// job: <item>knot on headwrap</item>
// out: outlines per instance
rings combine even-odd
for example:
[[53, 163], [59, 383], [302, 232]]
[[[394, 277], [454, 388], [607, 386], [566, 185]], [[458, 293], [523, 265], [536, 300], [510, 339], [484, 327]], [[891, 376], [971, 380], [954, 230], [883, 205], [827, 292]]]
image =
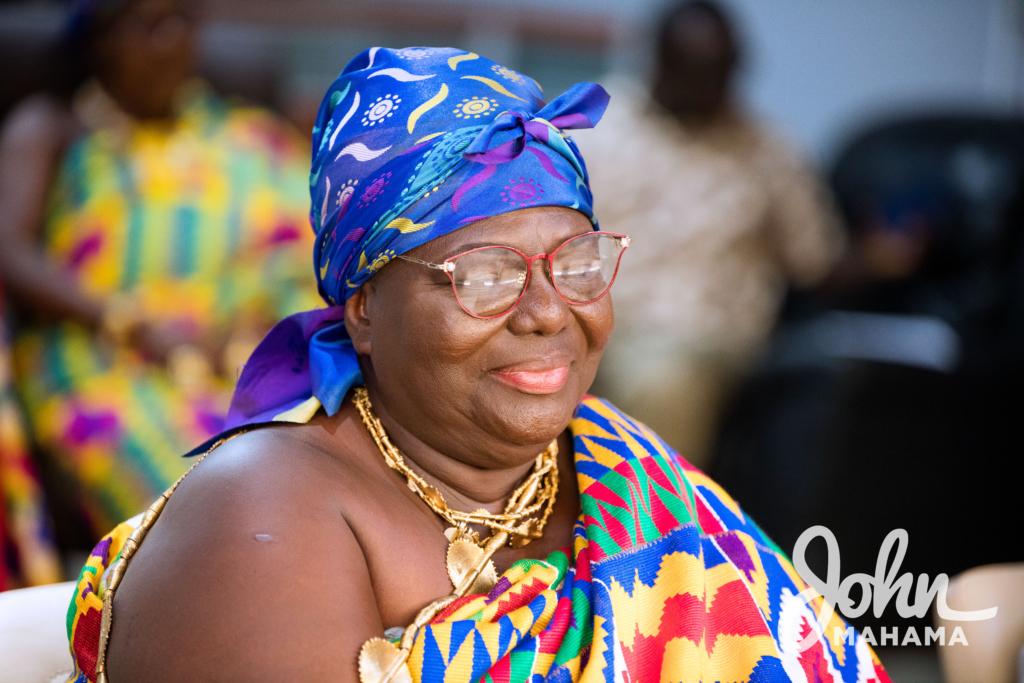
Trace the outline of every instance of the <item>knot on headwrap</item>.
[[573, 141], [561, 131], [595, 126], [607, 106], [608, 95], [598, 84], [579, 83], [546, 105], [534, 80], [476, 54], [448, 48], [371, 49], [354, 58], [327, 92], [314, 126], [311, 177], [311, 221], [315, 231], [314, 264], [320, 292], [330, 307], [287, 318], [270, 333], [244, 368], [228, 418], [229, 426], [291, 417], [320, 405], [333, 415], [351, 386], [361, 380], [356, 355], [344, 327], [342, 303], [368, 279], [397, 256], [460, 227], [496, 215], [533, 206], [563, 206], [581, 211], [596, 225], [585, 165]]
[[[466, 149], [464, 156], [468, 160], [485, 164], [500, 164], [515, 160], [526, 150], [539, 154], [539, 150], [527, 147], [527, 141], [534, 140], [543, 144], [562, 155], [572, 166], [579, 177], [585, 177], [585, 171], [578, 159], [578, 152], [570, 147], [560, 129], [575, 129], [592, 128], [596, 123], [588, 114], [599, 119], [607, 104], [608, 96], [601, 87], [591, 83], [579, 83], [534, 114], [518, 107], [501, 113], [492, 122]], [[542, 164], [549, 173], [558, 174], [555, 170], [542, 160]]]

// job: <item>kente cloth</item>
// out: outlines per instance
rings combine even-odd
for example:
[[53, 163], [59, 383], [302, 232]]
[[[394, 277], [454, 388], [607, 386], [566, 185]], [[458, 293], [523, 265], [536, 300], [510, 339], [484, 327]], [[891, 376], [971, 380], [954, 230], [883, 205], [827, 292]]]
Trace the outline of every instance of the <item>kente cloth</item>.
[[448, 48], [369, 49], [352, 60], [327, 92], [314, 127], [310, 219], [316, 234], [314, 260], [320, 292], [329, 307], [300, 314], [283, 321], [270, 333], [245, 366], [228, 416], [228, 427], [294, 417], [293, 408], [303, 415], [322, 405], [333, 416], [350, 387], [362, 378], [343, 320], [345, 300], [390, 260], [416, 247], [473, 222], [515, 210], [538, 206], [561, 206], [578, 210], [596, 225], [585, 165], [575, 145], [562, 129], [590, 128], [601, 118], [609, 97], [596, 83], [580, 83], [545, 105], [540, 87], [532, 79], [474, 53]]
[[[307, 227], [305, 144], [291, 129], [265, 111], [230, 106], [198, 85], [190, 85], [179, 113], [172, 123], [136, 123], [124, 116], [93, 116], [95, 127], [72, 144], [63, 161], [51, 195], [41, 246], [50, 262], [73, 274], [83, 292], [101, 302], [120, 292], [137, 298], [146, 321], [212, 337], [263, 333], [284, 316], [314, 305], [318, 298], [308, 275], [312, 238]], [[86, 329], [70, 324], [24, 328], [15, 342], [15, 371], [32, 437], [68, 482], [68, 495], [99, 537], [114, 524], [140, 511], [187, 468], [181, 455], [222, 430], [235, 375], [198, 384], [175, 383], [165, 369], [127, 348], [116, 348]], [[95, 89], [80, 113], [111, 111], [115, 104]]]
[[7, 334], [8, 328], [4, 323], [3, 295], [0, 290], [0, 591], [59, 582], [61, 578], [61, 569], [54, 538], [36, 468], [28, 449], [21, 412], [16, 400], [11, 369], [11, 357]]
[[[835, 637], [847, 627], [835, 614], [823, 630], [816, 620], [821, 600], [804, 601], [799, 594], [807, 587], [784, 554], [719, 486], [668, 448], [657, 436], [601, 399], [585, 397], [570, 424], [582, 509], [575, 526], [574, 545], [540, 560], [522, 560], [504, 572], [488, 595], [470, 595], [455, 601], [417, 634], [408, 666], [414, 681], [428, 683], [646, 682], [650, 681], [711, 682], [889, 683], [889, 679], [870, 647], [855, 632], [850, 641]], [[96, 547], [84, 568], [68, 613], [68, 633], [76, 668], [70, 682], [93, 682], [106, 574], [138, 520], [120, 525]]]

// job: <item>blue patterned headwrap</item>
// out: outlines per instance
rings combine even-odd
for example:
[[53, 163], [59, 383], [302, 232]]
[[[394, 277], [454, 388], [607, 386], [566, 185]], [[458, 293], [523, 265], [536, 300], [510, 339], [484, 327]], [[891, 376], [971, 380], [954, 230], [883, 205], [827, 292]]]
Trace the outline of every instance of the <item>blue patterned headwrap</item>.
[[314, 126], [311, 186], [311, 221], [316, 234], [314, 261], [320, 292], [330, 307], [292, 316], [278, 324], [262, 342], [242, 372], [228, 418], [228, 427], [277, 419], [301, 421], [321, 405], [333, 415], [351, 386], [362, 380], [355, 354], [344, 325], [344, 301], [394, 257], [475, 221], [531, 206], [561, 206], [577, 209], [596, 225], [586, 169], [579, 151], [562, 129], [593, 127], [604, 112], [609, 95], [595, 83], [579, 83], [545, 106], [540, 88], [533, 80], [474, 53], [448, 48], [371, 49], [353, 59], [327, 92]]
[[527, 206], [567, 206], [593, 216], [586, 172], [575, 144], [561, 133], [560, 128], [592, 127], [607, 105], [607, 94], [596, 84], [578, 84], [545, 107], [539, 87], [530, 79], [478, 55], [454, 49], [411, 48], [402, 50], [373, 48], [354, 58], [327, 92], [315, 126], [311, 182], [311, 219], [318, 236], [315, 257], [321, 293], [329, 303], [340, 304], [391, 258], [469, 223]]

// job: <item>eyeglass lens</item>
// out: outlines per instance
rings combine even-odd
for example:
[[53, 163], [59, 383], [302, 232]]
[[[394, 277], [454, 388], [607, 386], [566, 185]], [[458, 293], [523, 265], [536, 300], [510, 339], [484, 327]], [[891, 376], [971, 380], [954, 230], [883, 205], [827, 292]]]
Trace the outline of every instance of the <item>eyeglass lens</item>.
[[[460, 303], [473, 315], [483, 317], [500, 315], [513, 307], [522, 294], [527, 278], [527, 261], [517, 252], [505, 247], [496, 247], [479, 249], [460, 256], [454, 261], [455, 269], [451, 274]], [[562, 245], [554, 257], [551, 272], [554, 286], [565, 299], [573, 303], [588, 303], [601, 297], [611, 285], [623, 247], [620, 238], [608, 234], [591, 233], [570, 240]]]

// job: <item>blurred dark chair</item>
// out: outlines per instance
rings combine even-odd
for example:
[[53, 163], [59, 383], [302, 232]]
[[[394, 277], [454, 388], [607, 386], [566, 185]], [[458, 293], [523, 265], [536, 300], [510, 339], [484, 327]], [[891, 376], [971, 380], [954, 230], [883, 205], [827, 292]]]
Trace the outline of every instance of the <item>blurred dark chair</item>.
[[[857, 286], [792, 301], [763, 363], [738, 392], [719, 434], [712, 474], [787, 552], [807, 527], [822, 523], [836, 534], [841, 552], [843, 577], [858, 571], [874, 575], [880, 544], [893, 528], [907, 528], [910, 543], [899, 573], [953, 574], [978, 565], [1024, 560], [1024, 517], [1019, 512], [1024, 473], [1020, 424], [1024, 406], [1024, 248], [1024, 120], [959, 116], [905, 120], [877, 128], [855, 139], [839, 158], [831, 178], [854, 244], [873, 231], [924, 245], [905, 275], [863, 279]], [[927, 620], [902, 621], [891, 604], [880, 621], [866, 616], [856, 625], [917, 626], [920, 633]], [[808, 551], [809, 564], [824, 578], [824, 544], [817, 540]]]
[[937, 116], [896, 122], [879, 127], [855, 139], [840, 156], [832, 175], [834, 189], [855, 241], [860, 233], [881, 222], [890, 230], [919, 230], [927, 233], [928, 245], [923, 263], [912, 278], [865, 290], [858, 299], [834, 302], [845, 308], [886, 310], [938, 316], [954, 327], [963, 340], [961, 365], [1003, 368], [1008, 364], [1020, 368], [1024, 356], [1024, 119], [974, 116]]

